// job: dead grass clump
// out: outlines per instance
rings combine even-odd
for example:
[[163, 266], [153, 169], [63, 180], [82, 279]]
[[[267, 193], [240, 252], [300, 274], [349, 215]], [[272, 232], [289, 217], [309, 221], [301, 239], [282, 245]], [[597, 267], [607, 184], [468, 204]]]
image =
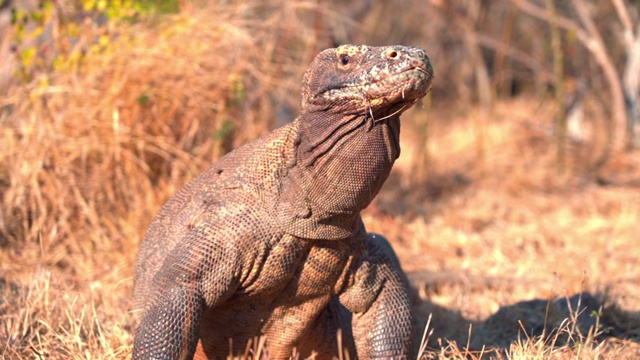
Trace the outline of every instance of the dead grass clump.
[[112, 289], [101, 289], [102, 284], [94, 283], [88, 289], [79, 291], [57, 279], [48, 270], [38, 269], [33, 272], [31, 282], [27, 284], [0, 283], [0, 293], [4, 300], [0, 304], [0, 314], [3, 314], [0, 330], [1, 348], [0, 359], [47, 358], [85, 359], [90, 358], [122, 358], [127, 355], [132, 339], [130, 331], [132, 327], [131, 320], [126, 312], [104, 312], [103, 307], [124, 308], [128, 305], [127, 301], [109, 296]]
[[[442, 316], [443, 309], [438, 309], [428, 317], [420, 347], [419, 359], [561, 359], [635, 358], [640, 350], [640, 344], [619, 337], [617, 325], [610, 322], [614, 311], [604, 298], [599, 300], [588, 293], [583, 293], [567, 298], [561, 298], [554, 301], [536, 300], [503, 307], [499, 312], [486, 321], [466, 323], [465, 337], [461, 328], [456, 334], [456, 339], [440, 337], [436, 330], [442, 319], [435, 321], [432, 326], [432, 321]], [[625, 318], [624, 327], [634, 322], [627, 313], [620, 311], [619, 315]], [[438, 337], [433, 340], [434, 334]]]

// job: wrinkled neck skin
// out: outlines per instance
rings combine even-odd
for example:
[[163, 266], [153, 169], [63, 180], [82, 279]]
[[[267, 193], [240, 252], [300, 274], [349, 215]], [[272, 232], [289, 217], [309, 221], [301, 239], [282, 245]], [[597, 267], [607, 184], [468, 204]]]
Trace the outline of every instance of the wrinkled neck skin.
[[346, 115], [323, 111], [303, 111], [290, 128], [292, 137], [287, 153], [285, 166], [276, 173], [276, 196], [271, 204], [276, 221], [285, 233], [299, 238], [321, 240], [342, 240], [352, 238], [360, 229], [361, 223], [359, 214], [376, 196], [389, 174], [394, 162], [400, 154], [399, 141], [400, 124], [399, 114], [375, 121], [363, 111], [359, 114]]
[[306, 195], [308, 203], [313, 212], [322, 217], [332, 218], [334, 222], [344, 223], [355, 222], [361, 210], [368, 206], [377, 194], [389, 175], [394, 162], [400, 155], [399, 138], [400, 124], [398, 115], [375, 123], [369, 115], [341, 115], [324, 112], [309, 112], [300, 116], [299, 139], [296, 164], [302, 181], [309, 191]]

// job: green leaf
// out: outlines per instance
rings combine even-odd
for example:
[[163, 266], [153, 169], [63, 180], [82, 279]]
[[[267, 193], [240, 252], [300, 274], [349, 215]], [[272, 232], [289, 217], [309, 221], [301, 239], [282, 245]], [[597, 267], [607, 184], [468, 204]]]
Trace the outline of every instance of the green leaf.
[[150, 100], [149, 97], [146, 93], [144, 93], [140, 95], [138, 99], [138, 103], [141, 105], [146, 105], [149, 101]]

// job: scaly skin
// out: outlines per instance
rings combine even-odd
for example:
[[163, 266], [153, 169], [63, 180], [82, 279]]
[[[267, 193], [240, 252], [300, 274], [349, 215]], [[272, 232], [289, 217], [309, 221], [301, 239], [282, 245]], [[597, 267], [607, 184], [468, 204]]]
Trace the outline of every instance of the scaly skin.
[[376, 196], [399, 154], [400, 114], [426, 95], [431, 85], [433, 70], [423, 49], [402, 46], [376, 47], [346, 45], [319, 53], [303, 78], [301, 113], [294, 122], [232, 152], [215, 163], [167, 202], [149, 227], [138, 254], [134, 283], [134, 296], [142, 317], [135, 336], [133, 359], [225, 358], [230, 354], [241, 354], [248, 341], [257, 336], [266, 336], [269, 357], [275, 359], [288, 358], [294, 350], [304, 356], [317, 353], [321, 359], [338, 355], [337, 332], [342, 329], [343, 343], [353, 359], [355, 351], [360, 359], [411, 357], [412, 350], [412, 322], [406, 279], [386, 241], [378, 235], [367, 234], [359, 214]]

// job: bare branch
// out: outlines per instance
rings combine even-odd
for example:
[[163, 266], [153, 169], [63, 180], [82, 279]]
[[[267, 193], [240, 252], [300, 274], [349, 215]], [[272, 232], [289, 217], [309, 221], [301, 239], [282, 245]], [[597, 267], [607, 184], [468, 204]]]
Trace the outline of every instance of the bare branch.
[[505, 55], [518, 62], [530, 69], [545, 82], [551, 84], [555, 83], [555, 79], [552, 73], [538, 61], [530, 55], [491, 37], [485, 34], [477, 33], [476, 36], [476, 41], [481, 45], [487, 48], [493, 49], [496, 51], [504, 52]]
[[[565, 102], [565, 92], [564, 79], [563, 56], [560, 30], [555, 21], [550, 22], [551, 40], [551, 48], [553, 55], [553, 67], [555, 78], [558, 80], [555, 87], [555, 100], [558, 107], [558, 114], [555, 123], [557, 155], [556, 162], [557, 168], [559, 173], [563, 173], [565, 169], [565, 151], [567, 132], [567, 116]], [[547, 0], [547, 6], [551, 19], [555, 20], [558, 15], [555, 5], [554, 0]]]
[[580, 20], [580, 24], [570, 19], [560, 16], [552, 17], [545, 9], [533, 4], [527, 0], [510, 0], [525, 12], [532, 16], [550, 23], [555, 23], [559, 27], [575, 33], [578, 40], [587, 48], [602, 70], [611, 92], [612, 98], [611, 102], [613, 117], [608, 134], [609, 138], [609, 146], [613, 146], [618, 140], [623, 138], [620, 133], [624, 131], [624, 125], [626, 121], [625, 100], [622, 88], [621, 80], [621, 76], [618, 72], [608, 52], [602, 37], [592, 19], [586, 4], [583, 0], [571, 0]]
[[632, 33], [629, 34], [630, 40], [627, 47], [627, 60], [623, 74], [623, 83], [627, 114], [627, 147], [630, 149], [640, 146], [640, 134], [638, 134], [638, 127], [640, 124], [640, 108], [638, 104], [638, 100], [640, 93], [640, 25], [638, 24], [635, 38]]
[[593, 21], [586, 5], [583, 0], [572, 0], [573, 6], [577, 13], [583, 26], [586, 28], [589, 37], [597, 42], [603, 44], [602, 39]]
[[611, 0], [613, 4], [625, 30], [625, 32], [632, 32], [633, 30], [633, 23], [630, 17], [626, 7], [623, 2], [623, 0]]
[[562, 29], [574, 32], [577, 38], [584, 43], [588, 42], [588, 37], [585, 31], [574, 21], [568, 18], [558, 15], [554, 18], [551, 17], [546, 9], [533, 4], [526, 0], [510, 0], [522, 10], [532, 16], [550, 23], [554, 22]]
[[601, 68], [607, 81], [611, 92], [612, 98], [613, 121], [610, 125], [609, 138], [609, 146], [615, 146], [618, 140], [624, 139], [624, 133], [626, 118], [625, 102], [621, 80], [621, 76], [618, 72], [610, 56], [607, 51], [605, 44], [589, 13], [586, 3], [582, 0], [572, 0], [573, 6], [576, 11], [581, 22], [588, 32], [587, 39], [583, 42], [586, 47], [591, 53]]

